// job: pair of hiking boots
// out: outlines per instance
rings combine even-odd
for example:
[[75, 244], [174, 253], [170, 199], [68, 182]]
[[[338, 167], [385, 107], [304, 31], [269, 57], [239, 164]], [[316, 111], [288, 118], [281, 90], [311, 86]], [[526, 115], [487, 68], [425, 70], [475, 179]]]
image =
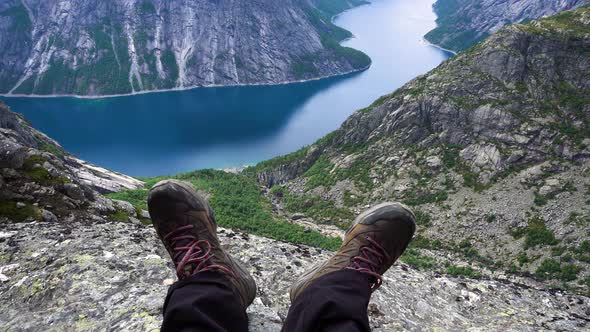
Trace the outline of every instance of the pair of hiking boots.
[[[189, 183], [173, 180], [166, 180], [158, 183], [151, 189], [148, 199], [149, 212], [158, 235], [163, 242], [175, 265], [178, 278], [183, 279], [204, 271], [218, 271], [228, 278], [239, 294], [244, 308], [250, 305], [256, 296], [256, 284], [249, 272], [221, 247], [216, 231], [217, 227], [214, 214], [206, 199], [197, 193]], [[346, 233], [342, 246], [330, 259], [320, 262], [302, 275], [291, 287], [290, 294], [292, 302], [315, 280], [329, 273], [347, 269], [356, 270], [367, 275], [373, 291], [381, 285], [382, 275], [401, 255], [409, 243], [415, 231], [415, 217], [408, 208], [398, 203], [384, 203], [366, 211], [357, 217]]]

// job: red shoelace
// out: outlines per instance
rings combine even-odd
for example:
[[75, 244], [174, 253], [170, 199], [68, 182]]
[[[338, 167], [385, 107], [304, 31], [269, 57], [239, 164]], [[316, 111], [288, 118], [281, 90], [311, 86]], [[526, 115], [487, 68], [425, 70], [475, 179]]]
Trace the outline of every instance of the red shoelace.
[[[164, 241], [169, 241], [169, 244], [173, 251], [173, 260], [176, 266], [177, 274], [179, 279], [194, 275], [196, 273], [213, 270], [218, 270], [233, 276], [232, 271], [225, 266], [214, 264], [211, 263], [213, 246], [206, 240], [198, 240], [196, 236], [189, 232], [195, 226], [191, 225], [186, 225], [178, 228], [164, 236]], [[192, 271], [188, 272], [183, 270], [187, 264], [192, 264]]]
[[360, 247], [360, 255], [356, 256], [351, 259], [351, 265], [346, 268], [347, 269], [355, 270], [368, 275], [375, 279], [371, 283], [371, 291], [374, 291], [380, 287], [382, 283], [382, 276], [378, 271], [389, 256], [384, 248], [377, 242], [370, 237], [366, 237], [369, 245]]

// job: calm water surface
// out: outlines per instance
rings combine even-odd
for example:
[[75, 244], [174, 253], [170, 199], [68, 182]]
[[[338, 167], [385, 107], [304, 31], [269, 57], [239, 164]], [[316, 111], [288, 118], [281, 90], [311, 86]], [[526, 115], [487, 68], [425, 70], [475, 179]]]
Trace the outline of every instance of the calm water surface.
[[39, 129], [60, 142], [68, 151], [95, 164], [135, 176], [148, 176], [170, 174], [202, 168], [220, 168], [250, 164], [294, 151], [313, 142], [338, 127], [355, 110], [365, 107], [380, 96], [391, 92], [413, 78], [430, 70], [449, 57], [449, 54], [425, 44], [421, 37], [436, 25], [431, 6], [434, 0], [374, 0], [372, 4], [353, 9], [339, 16], [335, 23], [353, 32], [356, 38], [343, 43], [347, 46], [362, 50], [373, 59], [372, 67], [363, 73], [312, 82], [275, 86], [208, 88], [93, 100], [83, 100], [72, 98], [4, 98], [5, 102], [14, 110], [23, 114]]

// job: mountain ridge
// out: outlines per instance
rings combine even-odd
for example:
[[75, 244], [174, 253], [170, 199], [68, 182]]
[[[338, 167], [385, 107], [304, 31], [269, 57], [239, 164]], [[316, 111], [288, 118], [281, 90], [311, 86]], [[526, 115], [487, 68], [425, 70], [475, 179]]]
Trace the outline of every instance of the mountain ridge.
[[[249, 4], [232, 0], [224, 0], [217, 3], [149, 0], [119, 1], [105, 3], [61, 1], [11, 0], [0, 5], [0, 45], [4, 55], [0, 63], [0, 92], [6, 95], [68, 95], [79, 96], [122, 95], [151, 90], [185, 89], [200, 86], [271, 84], [299, 81], [339, 75], [366, 69], [370, 64], [370, 58], [360, 51], [340, 46], [340, 41], [351, 36], [350, 32], [332, 24], [331, 16], [343, 10], [366, 3], [362, 0], [347, 1], [339, 0], [330, 6], [323, 1], [291, 0], [280, 6], [271, 1], [261, 0]], [[195, 49], [193, 45], [210, 45], [207, 49]], [[237, 12], [251, 19], [237, 19]]]
[[432, 6], [437, 16], [437, 27], [425, 35], [425, 39], [436, 45], [454, 52], [462, 51], [483, 40], [507, 24], [520, 23], [556, 14], [562, 11], [576, 8], [580, 6], [590, 4], [588, 0], [568, 0], [564, 1], [554, 0], [545, 1], [515, 0], [504, 1], [488, 0], [483, 1], [465, 0], [439, 0]]
[[[310, 146], [289, 155], [267, 161], [245, 171], [271, 190], [267, 194], [289, 213], [302, 214], [316, 222], [340, 225], [344, 229], [353, 216], [367, 204], [387, 200], [401, 200], [418, 210], [424, 224], [419, 245], [427, 249], [451, 250], [467, 255], [487, 266], [533, 274], [549, 283], [559, 281], [583, 292], [588, 292], [587, 243], [590, 194], [590, 118], [589, 81], [590, 59], [585, 51], [590, 43], [590, 7], [583, 8], [526, 24], [506, 27], [482, 43], [455, 57], [349, 117], [339, 129]], [[316, 212], [320, 201], [334, 205], [329, 215]], [[549, 265], [553, 266], [554, 272], [546, 272]]]

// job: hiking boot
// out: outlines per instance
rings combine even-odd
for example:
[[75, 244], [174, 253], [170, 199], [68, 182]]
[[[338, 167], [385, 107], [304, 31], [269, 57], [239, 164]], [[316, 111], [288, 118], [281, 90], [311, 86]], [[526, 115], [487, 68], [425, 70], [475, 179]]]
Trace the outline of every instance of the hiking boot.
[[256, 285], [248, 271], [235, 259], [230, 256], [221, 246], [216, 232], [217, 226], [213, 212], [206, 199], [197, 193], [189, 183], [173, 180], [166, 180], [158, 183], [151, 189], [148, 198], [149, 212], [158, 236], [162, 240], [174, 263], [179, 280], [186, 278], [205, 271], [216, 271], [228, 278], [239, 294], [244, 308], [251, 304], [256, 294]]
[[312, 267], [296, 280], [290, 291], [291, 302], [295, 300], [313, 281], [329, 273], [344, 270], [355, 270], [367, 275], [370, 282], [372, 291], [376, 290], [382, 283], [382, 276], [402, 254], [412, 238], [416, 228], [415, 217], [409, 208], [399, 203], [384, 203], [364, 212], [356, 218], [352, 226], [347, 230], [342, 246], [331, 258]]

